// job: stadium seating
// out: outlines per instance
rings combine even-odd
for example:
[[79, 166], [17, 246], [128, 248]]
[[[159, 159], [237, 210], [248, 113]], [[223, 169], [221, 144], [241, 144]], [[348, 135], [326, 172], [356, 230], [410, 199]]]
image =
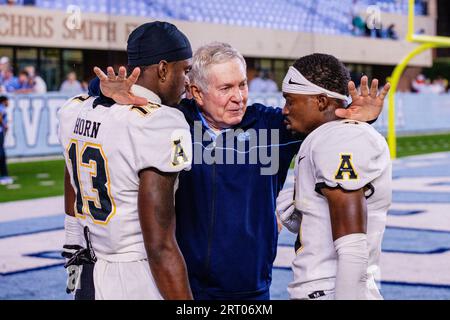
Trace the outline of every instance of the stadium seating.
[[[61, 0], [36, 0], [36, 6], [44, 8], [64, 10], [70, 5], [77, 5], [84, 12], [94, 12], [116, 15], [143, 16], [158, 19], [174, 19], [210, 23], [216, 23], [243, 26], [329, 34], [352, 34], [352, 14], [355, 10], [353, 0], [337, 0], [333, 1], [327, 0], [260, 0], [251, 2], [246, 0], [198, 0], [194, 1], [188, 0]], [[406, 14], [408, 9], [408, 0], [357, 0], [356, 9], [364, 10], [368, 5], [378, 5], [382, 11], [400, 14]], [[418, 5], [416, 9], [416, 14], [424, 14], [425, 7], [418, 1]]]

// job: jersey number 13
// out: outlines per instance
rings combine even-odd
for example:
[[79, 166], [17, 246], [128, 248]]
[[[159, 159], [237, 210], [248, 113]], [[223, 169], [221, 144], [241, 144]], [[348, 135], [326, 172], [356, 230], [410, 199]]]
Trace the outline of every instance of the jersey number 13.
[[[103, 224], [107, 224], [115, 212], [115, 204], [113, 199], [110, 194], [110, 182], [106, 156], [103, 151], [101, 145], [89, 143], [84, 143], [80, 153], [77, 140], [71, 140], [67, 150], [71, 165], [73, 179], [76, 189], [76, 212], [80, 215], [84, 215], [84, 213], [88, 213], [96, 223]], [[90, 180], [88, 183], [92, 189], [90, 195], [87, 195], [83, 189], [87, 187], [83, 184], [83, 180], [86, 185], [86, 180]], [[90, 179], [84, 179], [81, 177], [87, 177], [88, 174]]]

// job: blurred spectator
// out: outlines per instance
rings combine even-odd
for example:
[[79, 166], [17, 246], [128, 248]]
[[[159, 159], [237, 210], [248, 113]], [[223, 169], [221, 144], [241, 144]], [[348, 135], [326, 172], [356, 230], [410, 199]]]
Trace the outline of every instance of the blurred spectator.
[[28, 94], [33, 93], [33, 89], [31, 84], [30, 83], [30, 78], [28, 72], [24, 70], [19, 71], [18, 80], [15, 84], [13, 92], [19, 94]]
[[5, 56], [4, 56], [0, 58], [0, 84], [4, 82], [4, 80], [3, 80], [5, 76], [6, 71], [10, 69], [9, 60], [9, 58]]
[[428, 15], [428, 1], [426, 0], [415, 0], [415, 14], [418, 15], [416, 14], [424, 15]]
[[375, 38], [376, 36], [376, 29], [374, 28], [370, 29], [366, 22], [364, 25], [365, 30], [364, 35], [367, 37]]
[[447, 88], [448, 82], [447, 80], [440, 76], [434, 80], [430, 86], [429, 92], [439, 94], [445, 93]]
[[392, 24], [387, 28], [387, 38], [394, 39], [392, 40], [397, 40], [398, 38], [398, 36], [395, 30], [394, 31], [395, 26], [396, 25]]
[[412, 85], [412, 92], [421, 93], [428, 93], [441, 94], [446, 92], [447, 90], [448, 84], [448, 80], [442, 77], [443, 76], [438, 76], [437, 78], [432, 81], [431, 80], [426, 78], [423, 74], [420, 74], [413, 80]]
[[439, 77], [437, 79], [442, 82], [443, 88], [444, 86], [444, 90], [446, 93], [449, 89], [449, 83], [448, 79], [445, 78], [441, 76], [437, 76]]
[[365, 23], [364, 19], [360, 16], [359, 11], [358, 1], [357, 0], [353, 0], [353, 3], [350, 9], [350, 13], [352, 17], [352, 30], [353, 34], [357, 36], [361, 36], [364, 35], [365, 31]]
[[397, 40], [398, 36], [394, 29], [396, 25], [392, 24], [387, 28], [383, 28], [381, 22], [375, 23], [376, 22], [371, 23], [367, 17], [365, 21], [360, 14], [360, 8], [357, 0], [353, 0], [352, 8], [350, 13], [352, 18], [352, 31], [353, 35], [358, 36], [364, 36], [374, 38], [387, 38]]
[[275, 81], [274, 81], [270, 78], [270, 74], [268, 70], [264, 69], [262, 69], [257, 77], [250, 81], [249, 86], [249, 91], [253, 93], [269, 93], [278, 92], [278, 87]]
[[77, 80], [75, 72], [69, 72], [67, 75], [66, 79], [62, 84], [60, 88], [60, 92], [69, 95], [74, 95], [79, 94], [83, 92], [83, 89], [80, 82]]
[[359, 16], [356, 16], [352, 18], [353, 34], [357, 36], [361, 36], [365, 34], [366, 26], [366, 25], [363, 19]]
[[449, 88], [449, 83], [448, 79], [445, 78], [440, 75], [437, 78], [437, 80], [441, 82], [446, 92]]
[[419, 29], [416, 33], [418, 35], [425, 35], [426, 32], [424, 28]]
[[13, 179], [8, 176], [8, 172], [6, 162], [6, 155], [4, 147], [5, 136], [8, 129], [7, 117], [6, 108], [8, 107], [9, 99], [5, 96], [0, 96], [0, 185], [5, 185], [13, 183]]
[[89, 85], [88, 81], [84, 80], [81, 83], [82, 90], [85, 94], [86, 93], [89, 91]]
[[36, 74], [35, 67], [33, 66], [26, 66], [24, 70], [28, 72], [29, 78], [29, 83], [34, 93], [38, 94], [42, 94], [47, 92], [47, 86], [45, 82], [40, 76]]
[[412, 91], [418, 93], [422, 93], [426, 91], [427, 91], [427, 82], [425, 77], [423, 74], [419, 74], [412, 82]]
[[4, 93], [5, 92], [13, 92], [19, 87], [18, 78], [14, 76], [12, 69], [9, 66], [5, 71], [2, 79], [0, 91]]

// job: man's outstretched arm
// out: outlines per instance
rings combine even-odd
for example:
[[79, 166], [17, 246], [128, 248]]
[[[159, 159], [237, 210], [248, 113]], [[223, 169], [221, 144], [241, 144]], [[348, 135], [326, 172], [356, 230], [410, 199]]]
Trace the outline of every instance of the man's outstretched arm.
[[185, 300], [192, 299], [185, 262], [175, 238], [174, 184], [178, 174], [176, 173], [164, 173], [152, 168], [140, 171], [140, 182], [138, 200], [138, 208], [142, 232], [151, 270], [157, 285], [164, 299], [177, 300]]
[[[382, 111], [385, 98], [390, 89], [390, 84], [386, 83], [382, 89], [378, 94], [378, 88], [379, 80], [373, 79], [369, 89], [367, 76], [361, 77], [361, 86], [359, 94], [354, 82], [350, 81], [348, 84], [349, 93], [352, 99], [351, 105], [345, 109], [341, 108], [336, 110], [336, 115], [341, 118], [366, 122], [372, 122], [378, 118]], [[103, 95], [112, 99], [118, 103], [125, 104], [132, 104], [139, 105], [148, 103], [145, 98], [135, 96], [131, 91], [132, 85], [136, 83], [140, 73], [140, 69], [136, 67], [128, 77], [127, 75], [126, 68], [122, 66], [119, 69], [118, 75], [116, 75], [112, 67], [107, 67], [107, 75], [98, 67], [94, 67], [94, 72], [100, 80], [100, 88]]]
[[367, 75], [361, 78], [360, 94], [358, 92], [354, 82], [350, 81], [348, 84], [348, 90], [352, 100], [351, 104], [347, 109], [340, 108], [335, 111], [337, 117], [371, 123], [376, 120], [381, 113], [384, 103], [385, 98], [390, 89], [390, 84], [387, 82], [378, 94], [378, 86], [379, 82], [378, 79], [373, 79], [369, 90]]

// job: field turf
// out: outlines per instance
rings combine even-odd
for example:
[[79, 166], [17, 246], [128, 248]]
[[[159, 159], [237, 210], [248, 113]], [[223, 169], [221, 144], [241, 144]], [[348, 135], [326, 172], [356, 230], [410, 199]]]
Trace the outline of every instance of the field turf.
[[52, 160], [50, 161], [24, 162], [12, 163], [8, 165], [9, 175], [14, 178], [14, 184], [12, 185], [4, 186], [0, 185], [0, 202], [39, 198], [62, 195], [63, 194], [64, 180], [64, 160]]
[[398, 157], [402, 157], [414, 155], [425, 154], [450, 151], [450, 134], [440, 134], [438, 135], [412, 136], [399, 137], [397, 143], [397, 153]]

